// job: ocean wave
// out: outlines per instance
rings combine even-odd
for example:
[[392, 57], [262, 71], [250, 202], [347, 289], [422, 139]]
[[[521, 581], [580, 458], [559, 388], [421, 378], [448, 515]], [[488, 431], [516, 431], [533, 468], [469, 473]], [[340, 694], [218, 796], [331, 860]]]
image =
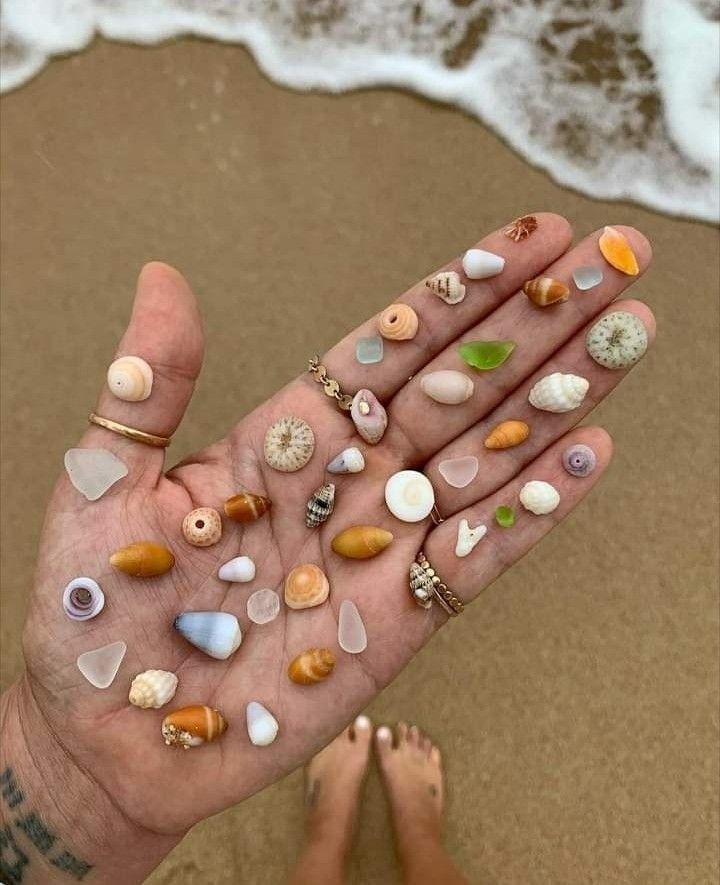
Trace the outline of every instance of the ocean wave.
[[15, 89], [43, 68], [52, 56], [80, 51], [98, 34], [110, 39], [152, 44], [185, 34], [246, 45], [267, 77], [294, 89], [339, 92], [370, 86], [396, 86], [466, 110], [494, 129], [532, 164], [545, 169], [560, 183], [601, 199], [630, 199], [665, 212], [714, 222], [720, 218], [720, 30], [715, 0], [394, 0], [4, 0], [0, 21], [0, 90]]

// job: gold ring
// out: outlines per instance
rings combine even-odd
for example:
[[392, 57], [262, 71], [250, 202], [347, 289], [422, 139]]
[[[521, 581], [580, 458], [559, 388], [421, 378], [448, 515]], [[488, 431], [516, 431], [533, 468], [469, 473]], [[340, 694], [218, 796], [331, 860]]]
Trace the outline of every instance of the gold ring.
[[170, 445], [171, 438], [159, 436], [136, 429], [122, 424], [111, 419], [105, 418], [96, 414], [92, 411], [87, 418], [89, 422], [137, 442], [158, 448], [164, 448]]
[[419, 552], [410, 568], [410, 587], [412, 595], [417, 604], [426, 609], [431, 607], [434, 600], [452, 617], [456, 616], [464, 611], [464, 604], [446, 585], [432, 567], [423, 552]]
[[441, 515], [436, 505], [434, 504], [430, 515], [433, 523], [437, 526], [445, 521]]
[[312, 374], [315, 381], [323, 385], [325, 395], [335, 399], [339, 408], [343, 411], [349, 412], [353, 401], [353, 397], [342, 392], [338, 381], [329, 377], [325, 366], [320, 363], [320, 358], [317, 354], [308, 361], [308, 371]]

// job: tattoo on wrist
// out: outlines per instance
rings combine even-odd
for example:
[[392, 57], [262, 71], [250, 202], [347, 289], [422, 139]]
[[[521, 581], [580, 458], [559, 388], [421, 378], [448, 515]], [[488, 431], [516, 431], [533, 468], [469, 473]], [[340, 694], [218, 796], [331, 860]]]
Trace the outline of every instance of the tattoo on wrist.
[[53, 866], [80, 882], [93, 869], [92, 865], [76, 857], [64, 848], [55, 834], [50, 831], [38, 813], [27, 809], [26, 798], [16, 780], [13, 770], [8, 767], [0, 773], [0, 792], [4, 806], [14, 814], [8, 816], [8, 823], [0, 831], [0, 881], [5, 885], [17, 885], [23, 881], [23, 875], [30, 869], [31, 859], [26, 850], [28, 841]]

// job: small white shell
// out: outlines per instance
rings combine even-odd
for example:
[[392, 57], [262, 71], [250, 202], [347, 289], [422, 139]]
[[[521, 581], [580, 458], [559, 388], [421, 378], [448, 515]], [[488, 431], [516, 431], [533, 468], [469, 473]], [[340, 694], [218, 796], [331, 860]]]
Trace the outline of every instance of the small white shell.
[[580, 406], [590, 386], [588, 380], [580, 376], [557, 372], [544, 377], [535, 384], [530, 392], [528, 399], [531, 405], [538, 409], [555, 413], [562, 413], [570, 411]]
[[256, 571], [256, 567], [254, 562], [249, 556], [239, 556], [234, 558], [222, 565], [218, 571], [218, 578], [225, 581], [243, 583], [252, 581], [255, 577]]
[[361, 451], [355, 447], [350, 447], [341, 452], [331, 460], [326, 469], [329, 473], [334, 474], [357, 473], [362, 471], [365, 467], [365, 460]]
[[468, 278], [473, 279], [483, 279], [495, 276], [503, 271], [505, 264], [505, 259], [498, 255], [481, 249], [470, 249], [464, 255], [462, 261], [463, 270]]
[[150, 708], [158, 709], [165, 705], [174, 697], [178, 683], [178, 678], [174, 673], [162, 670], [147, 670], [134, 678], [129, 691], [129, 702], [138, 707], [146, 709]]
[[411, 470], [405, 470], [394, 474], [387, 482], [385, 488], [385, 501], [391, 513], [399, 519], [406, 522], [418, 522], [430, 515], [435, 503], [435, 497], [433, 488], [429, 480], [424, 474]]
[[466, 519], [462, 519], [458, 526], [458, 534], [455, 552], [458, 557], [463, 557], [467, 556], [487, 533], [487, 526], [482, 524], [471, 529]]
[[472, 379], [461, 372], [454, 370], [441, 370], [424, 375], [421, 379], [420, 385], [423, 392], [430, 398], [439, 403], [446, 404], [459, 404], [465, 402], [474, 394], [474, 383]]
[[560, 496], [555, 487], [544, 481], [539, 481], [535, 480], [525, 484], [521, 490], [519, 496], [522, 506], [527, 510], [537, 515], [543, 515], [551, 513], [556, 509], [560, 502]]
[[124, 401], [143, 401], [149, 397], [152, 389], [153, 381], [153, 373], [149, 364], [144, 360], [135, 356], [125, 356], [117, 359], [109, 367], [107, 373], [107, 381], [110, 391], [118, 398]]
[[278, 723], [274, 716], [260, 703], [252, 700], [247, 706], [246, 713], [246, 720], [248, 733], [251, 743], [256, 746], [267, 746], [274, 741], [278, 733], [279, 727]]
[[443, 271], [434, 276], [432, 279], [426, 281], [425, 285], [435, 294], [449, 305], [453, 305], [462, 302], [465, 297], [466, 291], [466, 287], [462, 284], [460, 276], [456, 271]]

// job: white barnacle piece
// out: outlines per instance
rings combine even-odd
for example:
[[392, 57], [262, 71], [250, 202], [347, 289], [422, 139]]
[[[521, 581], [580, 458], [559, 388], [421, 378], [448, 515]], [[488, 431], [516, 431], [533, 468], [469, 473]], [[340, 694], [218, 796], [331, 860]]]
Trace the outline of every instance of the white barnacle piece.
[[463, 519], [459, 521], [457, 541], [455, 551], [456, 555], [461, 558], [469, 555], [482, 538], [487, 534], [487, 526], [483, 524], [471, 528], [467, 520]]

